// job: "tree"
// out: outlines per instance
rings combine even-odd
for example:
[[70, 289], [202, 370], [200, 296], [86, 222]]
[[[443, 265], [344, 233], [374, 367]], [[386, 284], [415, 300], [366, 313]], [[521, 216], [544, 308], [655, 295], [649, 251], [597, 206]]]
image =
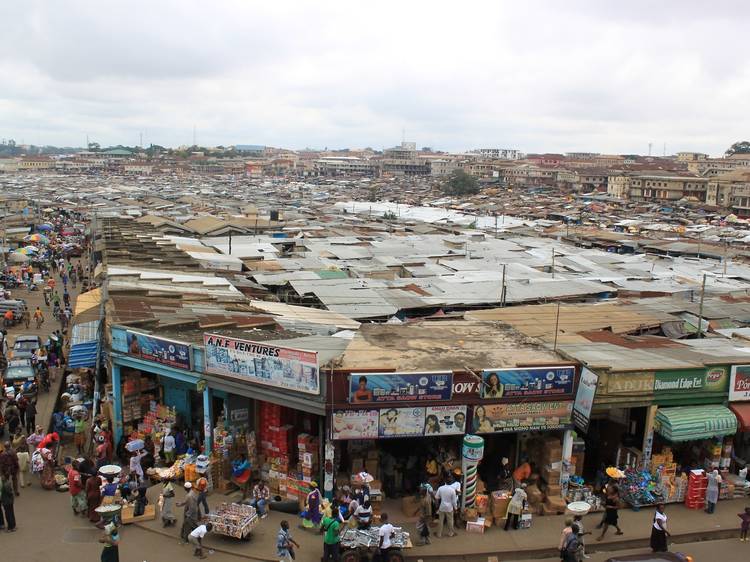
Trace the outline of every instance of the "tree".
[[396, 213], [391, 210], [389, 210], [384, 213], [383, 218], [386, 220], [397, 220], [397, 216]]
[[750, 154], [750, 141], [737, 141], [725, 152], [725, 156], [730, 156], [734, 154]]
[[96, 142], [89, 142], [88, 145], [88, 151], [91, 152], [98, 152], [102, 149], [101, 148], [100, 144]]
[[449, 195], [455, 195], [459, 196], [464, 195], [471, 195], [479, 193], [479, 186], [476, 178], [468, 174], [462, 169], [455, 169], [450, 175], [447, 181], [443, 184], [442, 188], [443, 192]]

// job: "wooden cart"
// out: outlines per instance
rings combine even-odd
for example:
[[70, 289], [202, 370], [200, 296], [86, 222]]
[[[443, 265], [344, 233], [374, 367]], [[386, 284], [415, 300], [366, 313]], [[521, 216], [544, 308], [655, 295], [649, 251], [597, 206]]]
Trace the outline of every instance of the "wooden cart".
[[259, 519], [255, 508], [251, 506], [235, 503], [223, 503], [214, 510], [203, 517], [203, 523], [211, 523], [213, 526], [213, 532], [219, 534], [242, 540], [249, 540], [251, 532], [258, 523]]

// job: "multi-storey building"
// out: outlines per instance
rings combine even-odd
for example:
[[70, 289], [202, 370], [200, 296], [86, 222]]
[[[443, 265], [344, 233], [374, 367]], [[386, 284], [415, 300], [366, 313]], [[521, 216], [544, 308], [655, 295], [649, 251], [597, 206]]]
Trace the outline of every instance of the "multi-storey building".
[[522, 154], [519, 150], [515, 149], [491, 148], [482, 148], [469, 151], [473, 154], [476, 154], [484, 158], [491, 159], [516, 160], [522, 158]]
[[705, 203], [708, 178], [689, 176], [664, 175], [651, 173], [653, 174], [637, 174], [630, 179], [629, 198], [638, 201], [674, 202], [686, 198]]

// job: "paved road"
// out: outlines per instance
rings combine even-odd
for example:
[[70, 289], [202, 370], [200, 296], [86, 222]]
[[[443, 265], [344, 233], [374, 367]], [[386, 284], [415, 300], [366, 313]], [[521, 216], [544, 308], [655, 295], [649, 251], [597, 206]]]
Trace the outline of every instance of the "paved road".
[[[740, 562], [750, 560], [750, 543], [742, 543], [737, 539], [689, 543], [671, 546], [670, 551], [683, 553], [691, 555], [695, 562]], [[592, 553], [589, 562], [604, 562], [610, 557], [616, 554], [620, 556], [627, 554], [637, 554], [650, 552], [647, 548], [637, 550], [619, 551], [615, 553], [600, 552]], [[539, 562], [559, 562], [559, 558], [552, 558], [536, 561]], [[515, 562], [510, 560], [504, 560], [501, 562]]]
[[[13, 344], [17, 335], [39, 335], [44, 342], [53, 331], [61, 328], [61, 324], [52, 316], [52, 306], [45, 306], [42, 290], [28, 292], [24, 287], [17, 287], [11, 291], [11, 297], [25, 300], [32, 317], [37, 306], [40, 307], [45, 317], [45, 321], [38, 331], [33, 317], [28, 329], [22, 324], [13, 327], [8, 330], [9, 346]], [[37, 410], [37, 423], [45, 427], [51, 418], [57, 394], [58, 386], [48, 393], [40, 392], [38, 397]], [[77, 284], [75, 290], [69, 282], [68, 288], [71, 298], [71, 306], [75, 311], [75, 301], [79, 293], [81, 285]], [[59, 276], [55, 274], [56, 288], [60, 295], [62, 305], [62, 283]], [[61, 378], [59, 377], [53, 386], [61, 382]], [[78, 258], [74, 258], [74, 265], [78, 264]]]

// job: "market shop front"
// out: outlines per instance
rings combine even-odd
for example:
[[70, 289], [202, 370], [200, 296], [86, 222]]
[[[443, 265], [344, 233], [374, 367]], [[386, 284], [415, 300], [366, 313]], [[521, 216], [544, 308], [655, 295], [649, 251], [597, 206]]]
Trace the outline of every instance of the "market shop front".
[[217, 404], [221, 403], [221, 414], [214, 413], [210, 428], [214, 441], [214, 450], [222, 473], [227, 473], [230, 463], [244, 453], [253, 468], [253, 477], [265, 477], [272, 493], [285, 499], [302, 502], [313, 489], [312, 483], [325, 482], [321, 477], [325, 427], [325, 385], [321, 383], [320, 365], [339, 354], [347, 344], [343, 339], [310, 337], [277, 341], [255, 341], [214, 333], [204, 333], [202, 349], [196, 349], [196, 357], [204, 372], [203, 376]]
[[572, 421], [573, 399], [576, 386], [576, 367], [571, 365], [547, 365], [500, 369], [487, 369], [478, 373], [462, 371], [406, 372], [335, 372], [332, 378], [330, 436], [334, 443], [337, 487], [352, 484], [351, 476], [363, 471], [374, 477], [375, 512], [382, 500], [413, 496], [421, 484], [428, 483], [435, 489], [443, 476], [450, 474], [463, 482], [461, 448], [465, 433], [480, 435], [484, 441], [484, 454], [478, 470], [480, 480], [479, 491], [510, 490], [514, 468], [529, 469], [523, 480], [534, 474], [542, 480], [530, 488], [534, 509], [543, 510], [543, 496], [550, 498], [550, 513], [565, 508], [560, 504], [567, 473], [575, 473], [575, 467], [562, 461], [567, 447], [567, 459], [571, 459], [573, 442]]
[[110, 355], [111, 383], [111, 416], [114, 421], [115, 442], [119, 443], [123, 436], [151, 434], [155, 444], [168, 428], [176, 427], [181, 432], [185, 450], [192, 442], [210, 447], [211, 434], [206, 435], [204, 429], [206, 420], [210, 420], [212, 407], [211, 396], [194, 361], [194, 348], [191, 344], [123, 328], [114, 325], [111, 329], [112, 351]]
[[738, 431], [734, 438], [733, 445], [734, 449], [732, 456], [735, 462], [734, 469], [744, 469], [750, 461], [750, 365], [734, 365], [731, 369], [728, 395], [729, 407], [736, 416], [738, 423]]

